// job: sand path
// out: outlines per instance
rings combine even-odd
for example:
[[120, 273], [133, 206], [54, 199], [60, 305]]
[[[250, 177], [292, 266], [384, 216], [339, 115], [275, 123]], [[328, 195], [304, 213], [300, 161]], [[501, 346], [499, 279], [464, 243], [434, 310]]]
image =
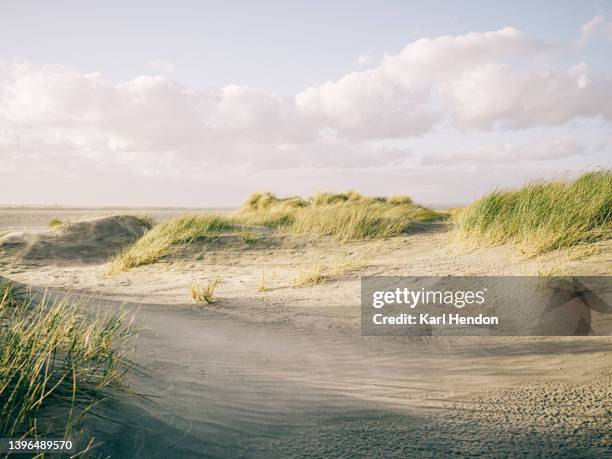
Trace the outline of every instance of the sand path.
[[565, 448], [566, 457], [598, 456], [609, 447], [611, 398], [609, 363], [612, 353], [612, 343], [608, 338], [560, 339], [524, 338], [452, 341], [442, 338], [411, 338], [365, 337], [290, 329], [283, 325], [252, 322], [214, 311], [174, 305], [124, 305], [108, 300], [84, 297], [90, 305], [106, 310], [123, 307], [136, 314], [140, 333], [135, 359], [145, 370], [145, 374], [133, 373], [128, 380], [131, 387], [147, 397], [124, 394], [97, 409], [97, 413], [120, 423], [90, 417], [85, 427], [94, 437], [106, 439], [100, 451], [113, 457], [245, 457], [315, 456], [407, 457], [417, 454], [428, 457], [454, 453], [465, 455], [516, 455]]

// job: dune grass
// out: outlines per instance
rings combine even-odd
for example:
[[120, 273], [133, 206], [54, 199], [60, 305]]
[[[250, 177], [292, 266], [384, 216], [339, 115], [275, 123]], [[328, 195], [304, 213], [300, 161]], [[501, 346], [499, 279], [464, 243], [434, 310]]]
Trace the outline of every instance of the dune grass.
[[188, 286], [192, 297], [196, 302], [204, 302], [208, 304], [214, 303], [217, 299], [215, 296], [215, 291], [217, 287], [222, 281], [222, 279], [217, 277], [208, 281], [205, 286], [202, 284], [194, 282]]
[[311, 267], [299, 272], [290, 285], [294, 288], [300, 288], [313, 286], [321, 284], [329, 280], [332, 280], [346, 275], [350, 273], [364, 268], [367, 264], [364, 259], [356, 258], [346, 258], [342, 259], [338, 259], [330, 263], [315, 262]]
[[443, 219], [443, 215], [432, 210], [415, 204], [406, 196], [390, 197], [367, 197], [353, 191], [345, 193], [320, 193], [308, 199], [299, 197], [279, 198], [271, 193], [255, 193], [248, 197], [242, 208], [237, 212], [225, 215], [215, 214], [188, 215], [171, 219], [154, 227], [140, 239], [113, 258], [109, 266], [109, 274], [156, 262], [161, 258], [170, 254], [175, 246], [190, 243], [199, 239], [206, 239], [225, 232], [236, 232], [248, 243], [253, 241], [244, 226], [262, 226], [293, 234], [315, 236], [330, 236], [341, 242], [370, 238], [382, 238], [400, 235], [416, 222], [425, 222]]
[[156, 221], [154, 217], [150, 215], [146, 214], [139, 214], [135, 215], [132, 215], [144, 228], [149, 229], [153, 228], [156, 224]]
[[309, 268], [298, 273], [298, 274], [293, 280], [291, 284], [293, 288], [300, 288], [317, 285], [323, 283], [327, 276], [322, 272], [321, 264], [316, 263]]
[[269, 290], [269, 288], [266, 283], [265, 271], [263, 269], [260, 274], [257, 290], [257, 292], [261, 293]]
[[[3, 282], [0, 286], [0, 437], [31, 436], [46, 434], [62, 435], [97, 403], [109, 396], [108, 389], [119, 385], [128, 367], [127, 353], [135, 333], [121, 313], [95, 317], [85, 314], [81, 305], [69, 299], [53, 302], [44, 299], [38, 303], [25, 302], [10, 284]], [[48, 409], [53, 409], [54, 417], [45, 419], [44, 414]]]
[[238, 235], [242, 241], [246, 244], [251, 245], [256, 243], [260, 240], [257, 234], [250, 231], [239, 231]]
[[415, 222], [422, 222], [435, 220], [439, 218], [438, 214], [428, 209], [411, 205], [394, 205], [387, 202], [368, 201], [358, 202], [335, 203], [326, 205], [308, 207], [296, 214], [296, 218], [289, 229], [292, 233], [304, 235], [321, 235], [333, 237], [339, 241], [344, 242], [352, 240], [390, 237], [400, 235], [410, 228]]
[[300, 197], [278, 198], [273, 194], [268, 192], [258, 192], [252, 194], [248, 197], [239, 213], [234, 217], [242, 224], [247, 225], [273, 227], [285, 227], [289, 226], [294, 222], [296, 211], [309, 206], [310, 202]]
[[459, 235], [476, 241], [492, 245], [506, 243], [514, 243], [520, 246], [526, 254], [535, 255], [562, 248], [567, 248], [612, 237], [612, 170], [585, 173], [574, 181], [556, 181], [532, 183], [513, 191], [496, 191], [480, 199], [458, 213], [457, 218]]
[[299, 197], [279, 198], [270, 193], [255, 193], [248, 198], [240, 211], [235, 217], [238, 222], [249, 225], [258, 225], [282, 228], [291, 233], [303, 235], [330, 236], [342, 242], [353, 240], [371, 238], [382, 238], [399, 235], [405, 231], [415, 222], [424, 222], [442, 219], [442, 215], [430, 209], [414, 204], [408, 196], [389, 197], [367, 197], [353, 191], [343, 193], [318, 193], [308, 200]]
[[67, 224], [60, 219], [58, 218], [53, 218], [49, 221], [48, 226], [52, 231], [60, 232], [59, 231], [63, 230], [66, 225]]
[[237, 226], [224, 216], [215, 214], [208, 214], [204, 215], [188, 215], [174, 218], [155, 226], [133, 244], [129, 246], [112, 259], [108, 270], [109, 274], [130, 269], [141, 265], [153, 263], [172, 252], [175, 245], [191, 243], [197, 240], [209, 238], [226, 231], [237, 230]]

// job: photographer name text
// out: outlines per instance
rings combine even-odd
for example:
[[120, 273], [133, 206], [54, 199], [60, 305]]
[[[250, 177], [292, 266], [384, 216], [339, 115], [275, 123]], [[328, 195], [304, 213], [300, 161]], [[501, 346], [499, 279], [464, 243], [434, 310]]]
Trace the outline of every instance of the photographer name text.
[[432, 315], [428, 313], [411, 314], [405, 313], [394, 315], [386, 315], [379, 313], [373, 315], [372, 320], [375, 325], [499, 325], [499, 320], [497, 316], [487, 316], [480, 314], [473, 316], [466, 316], [458, 314], [450, 314]]

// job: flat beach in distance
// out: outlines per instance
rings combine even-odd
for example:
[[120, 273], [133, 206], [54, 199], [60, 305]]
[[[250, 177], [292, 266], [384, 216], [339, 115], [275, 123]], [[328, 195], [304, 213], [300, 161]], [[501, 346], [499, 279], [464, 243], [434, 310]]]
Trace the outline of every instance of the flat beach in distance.
[[[187, 214], [198, 214], [214, 212], [226, 213], [237, 210], [240, 206], [228, 207], [204, 207], [200, 208], [194, 207], [108, 207], [80, 206], [66, 207], [50, 205], [46, 206], [34, 206], [24, 205], [4, 206], [0, 205], [0, 232], [27, 230], [27, 231], [48, 229], [49, 221], [54, 218], [69, 222], [119, 215], [147, 215], [152, 217], [157, 221], [162, 222], [170, 218]], [[425, 205], [434, 209], [445, 209], [462, 207], [466, 204], [460, 203], [435, 203]]]
[[163, 221], [174, 216], [182, 215], [187, 213], [218, 212], [230, 211], [230, 208], [181, 208], [163, 207], [159, 208], [145, 207], [128, 208], [130, 207], [92, 207], [86, 206], [80, 207], [42, 206], [0, 206], [0, 231], [39, 230], [48, 228], [49, 221], [54, 218], [69, 222], [126, 214], [133, 215], [150, 215], [158, 221]]

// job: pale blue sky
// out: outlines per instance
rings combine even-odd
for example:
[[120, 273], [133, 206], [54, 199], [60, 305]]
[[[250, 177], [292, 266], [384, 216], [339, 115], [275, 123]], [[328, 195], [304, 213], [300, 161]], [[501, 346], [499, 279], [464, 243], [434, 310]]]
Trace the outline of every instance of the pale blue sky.
[[281, 194], [309, 194], [319, 190], [354, 188], [371, 194], [408, 193], [423, 202], [461, 202], [473, 199], [496, 186], [515, 186], [532, 179], [576, 173], [589, 167], [609, 166], [612, 148], [612, 1], [422, 1], [248, 2], [164, 1], [46, 2], [0, 1], [0, 204], [141, 205], [209, 206], [238, 204], [247, 193], [266, 188]]
[[[487, 31], [512, 26], [552, 43], [566, 43], [576, 39], [579, 27], [597, 14], [611, 16], [612, 2], [599, 0], [497, 1], [271, 1], [124, 1], [108, 0], [103, 2], [7, 0], [1, 2], [0, 59], [22, 58], [39, 63], [60, 63], [84, 72], [100, 72], [115, 80], [126, 80], [142, 74], [155, 73], [149, 62], [159, 60], [172, 63], [176, 70], [174, 76], [183, 83], [196, 88], [219, 87], [231, 83], [258, 87], [289, 96], [309, 86], [336, 79], [347, 73], [357, 56], [368, 52], [376, 60], [387, 52], [396, 53], [409, 42], [419, 38], [462, 34], [473, 31]], [[612, 66], [611, 49], [604, 43], [597, 43], [585, 52], [594, 68], [610, 70]]]

